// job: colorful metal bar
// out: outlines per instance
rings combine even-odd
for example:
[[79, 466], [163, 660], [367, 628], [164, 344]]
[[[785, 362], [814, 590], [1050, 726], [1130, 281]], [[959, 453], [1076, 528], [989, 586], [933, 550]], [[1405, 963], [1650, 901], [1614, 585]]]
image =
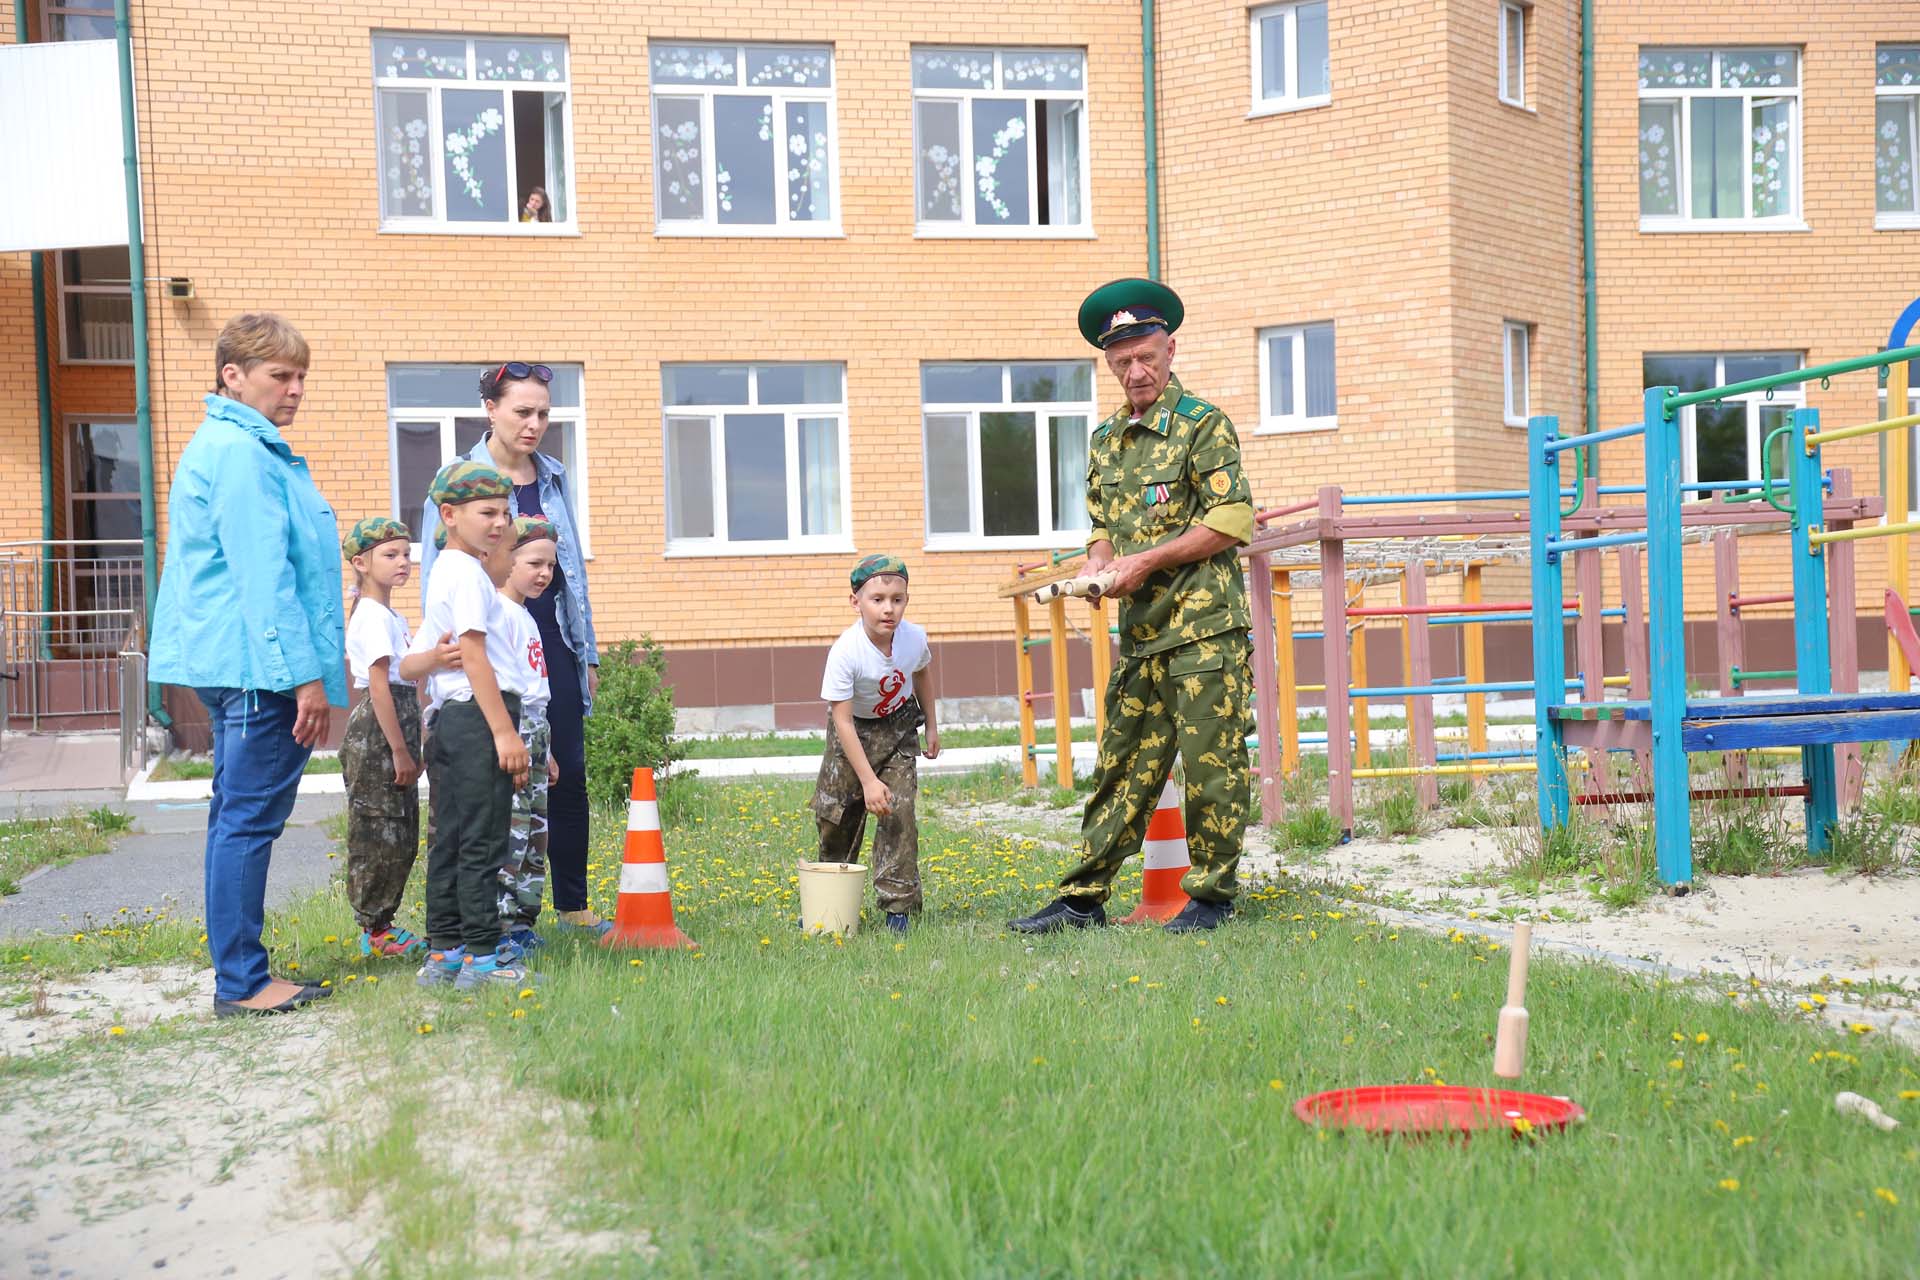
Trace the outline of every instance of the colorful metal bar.
[[1649, 388], [1644, 395], [1643, 410], [1646, 423], [1644, 473], [1647, 485], [1647, 582], [1651, 676], [1650, 695], [1656, 870], [1663, 884], [1690, 884], [1692, 876], [1689, 770], [1680, 732], [1686, 693], [1681, 439], [1676, 410], [1669, 408], [1673, 388]]
[[[1766, 787], [1735, 787], [1693, 790], [1690, 794], [1691, 800], [1706, 800], [1806, 796], [1809, 789], [1803, 784]], [[1652, 793], [1644, 791], [1596, 793], [1576, 796], [1575, 804], [1594, 805], [1645, 803], [1653, 799]]]
[[1680, 394], [1674, 389], [1663, 397], [1661, 413], [1669, 418], [1688, 405], [1720, 401], [1732, 397], [1789, 385], [1797, 385], [1850, 372], [1920, 359], [1920, 346], [1909, 346], [1898, 349], [1745, 381], [1695, 392]]
[[[1824, 695], [1831, 692], [1830, 639], [1828, 620], [1827, 564], [1824, 557], [1814, 554], [1813, 529], [1824, 517], [1818, 497], [1823, 482], [1818, 446], [1805, 448], [1807, 436], [1818, 433], [1819, 411], [1805, 408], [1793, 411], [1789, 455], [1792, 504], [1795, 512], [1791, 519], [1793, 585], [1796, 601], [1793, 617], [1797, 679], [1801, 695]], [[1802, 744], [1802, 772], [1809, 789], [1806, 805], [1807, 848], [1811, 856], [1826, 852], [1839, 814], [1832, 740]], [[1750, 745], [1777, 745], [1766, 741], [1755, 741]]]
[[[1459, 604], [1428, 605], [1424, 604], [1417, 606], [1402, 604], [1394, 606], [1353, 607], [1346, 611], [1348, 618], [1395, 617], [1425, 616], [1445, 613], [1459, 609]], [[1481, 613], [1526, 614], [1534, 608], [1530, 602], [1499, 602], [1476, 605], [1476, 611]], [[1567, 609], [1577, 608], [1573, 602], [1568, 602]]]
[[1729, 595], [1728, 600], [1728, 607], [1737, 611], [1745, 608], [1772, 605], [1793, 603], [1794, 597], [1791, 592], [1755, 595]]
[[[1430, 629], [1427, 619], [1426, 578], [1424, 565], [1416, 563], [1408, 566], [1402, 573], [1402, 602], [1407, 611], [1407, 623], [1402, 628], [1402, 666], [1413, 686], [1442, 687], [1433, 678]], [[1406, 705], [1412, 762], [1419, 767], [1437, 764], [1433, 703], [1427, 697], [1409, 697]], [[1438, 784], [1431, 775], [1421, 775], [1416, 782], [1417, 797], [1424, 807], [1431, 808], [1439, 804]]]
[[[1347, 639], [1343, 626], [1329, 626], [1322, 637], [1327, 723], [1332, 731], [1328, 736], [1329, 808], [1341, 831], [1343, 840], [1350, 839], [1353, 826], [1353, 753], [1347, 731], [1350, 707], [1347, 692], [1350, 681]], [[1345, 543], [1336, 536], [1320, 539], [1322, 617], [1336, 621], [1343, 618], [1348, 602], [1345, 596]], [[1324, 521], [1339, 520], [1342, 493], [1337, 486], [1323, 486], [1319, 492], [1319, 517]]]
[[1260, 825], [1269, 827], [1281, 816], [1284, 803], [1281, 790], [1282, 750], [1280, 742], [1282, 686], [1276, 640], [1278, 635], [1287, 637], [1281, 643], [1291, 651], [1290, 623], [1278, 627], [1275, 613], [1276, 593], [1270, 555], [1265, 552], [1252, 552], [1247, 558], [1247, 572], [1255, 588], [1249, 592], [1252, 630], [1252, 671], [1255, 689], [1254, 722], [1257, 741], [1257, 780], [1261, 804]]
[[1348, 690], [1348, 696], [1353, 699], [1422, 697], [1468, 693], [1534, 692], [1536, 686], [1531, 680], [1472, 684], [1379, 686], [1375, 687], [1353, 687]]
[[1510, 750], [1471, 750], [1463, 752], [1448, 752], [1439, 754], [1437, 762], [1444, 763], [1485, 760], [1531, 759], [1533, 752], [1529, 749], [1512, 749]]
[[1731, 666], [1728, 678], [1731, 685], [1736, 688], [1745, 683], [1762, 680], [1789, 679], [1797, 678], [1797, 671], [1792, 669], [1745, 671], [1737, 666]]
[[1317, 498], [1284, 506], [1262, 510], [1256, 513], [1255, 520], [1257, 524], [1263, 524], [1283, 516], [1314, 510], [1318, 506]]
[[[1531, 416], [1528, 427], [1530, 577], [1531, 595], [1536, 604], [1531, 631], [1535, 680], [1541, 690], [1558, 692], [1565, 687], [1565, 658], [1563, 628], [1554, 611], [1564, 599], [1564, 576], [1558, 557], [1547, 556], [1544, 543], [1562, 533], [1558, 456], [1545, 451], [1544, 444], [1559, 433], [1556, 416]], [[1544, 827], [1565, 827], [1571, 812], [1563, 731], [1550, 714], [1553, 705], [1565, 697], [1535, 696], [1536, 733], [1535, 768], [1539, 819]]]
[[1811, 449], [1837, 441], [1909, 428], [1920, 424], [1920, 414], [1909, 414], [1871, 423], [1809, 434], [1804, 448]]
[[1816, 547], [1831, 543], [1858, 541], [1920, 533], [1920, 521], [1910, 521], [1900, 523], [1832, 530], [1817, 530], [1809, 533], [1809, 544]]
[[1632, 533], [1604, 534], [1592, 537], [1572, 539], [1548, 539], [1544, 545], [1544, 554], [1557, 555], [1583, 550], [1596, 550], [1608, 547], [1647, 544], [1650, 535], [1646, 532]]
[[1357, 779], [1392, 778], [1488, 774], [1533, 773], [1537, 766], [1533, 761], [1506, 763], [1474, 763], [1353, 769], [1352, 776]]
[[1544, 456], [1551, 456], [1565, 450], [1588, 447], [1615, 440], [1638, 436], [1647, 429], [1643, 422], [1617, 428], [1579, 435], [1549, 439], [1542, 446]]

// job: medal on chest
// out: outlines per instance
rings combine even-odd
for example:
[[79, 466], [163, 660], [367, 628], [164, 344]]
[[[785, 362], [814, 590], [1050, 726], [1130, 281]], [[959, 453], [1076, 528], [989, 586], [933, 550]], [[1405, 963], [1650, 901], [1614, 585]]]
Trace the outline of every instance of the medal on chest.
[[1144, 485], [1143, 499], [1148, 506], [1151, 514], [1157, 518], [1166, 516], [1170, 509], [1170, 492], [1167, 484], [1149, 482]]

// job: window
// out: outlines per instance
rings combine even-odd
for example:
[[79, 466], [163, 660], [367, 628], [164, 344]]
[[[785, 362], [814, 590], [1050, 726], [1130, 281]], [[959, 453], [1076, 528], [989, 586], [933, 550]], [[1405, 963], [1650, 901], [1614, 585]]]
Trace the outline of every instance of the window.
[[[1792, 411], [1804, 405], [1803, 391], [1798, 385], [1757, 393], [1717, 402], [1684, 407], [1680, 412], [1684, 483], [1730, 482], [1728, 490], [1755, 486], [1761, 478], [1760, 454], [1764, 440], [1776, 428], [1790, 425]], [[1802, 363], [1800, 353], [1755, 353], [1720, 355], [1646, 355], [1643, 361], [1644, 387], [1676, 386], [1683, 393], [1799, 369]], [[1772, 441], [1771, 475], [1778, 481], [1786, 477], [1786, 435]]]
[[1528, 105], [1526, 91], [1526, 35], [1529, 6], [1507, 0], [1500, 5], [1499, 58], [1499, 98], [1503, 102], [1524, 108]]
[[[574, 229], [569, 166], [571, 128], [567, 42], [553, 39], [375, 33], [372, 43], [380, 153], [380, 205], [383, 230], [486, 233], [568, 231]], [[522, 216], [536, 187], [548, 197], [549, 217], [527, 220]]]
[[[1903, 517], [1889, 509], [1885, 517], [1886, 522], [1900, 522], [1904, 520], [1920, 520], [1920, 427], [1908, 428], [1908, 497], [1909, 513]], [[1906, 407], [1898, 412], [1907, 415], [1920, 414], [1920, 361], [1909, 362], [1909, 381]], [[1883, 365], [1879, 372], [1878, 402], [1881, 420], [1896, 412], [1887, 407], [1887, 368]], [[1881, 492], [1887, 493], [1888, 435], [1879, 435]]]
[[1642, 230], [1798, 226], [1799, 122], [1798, 51], [1778, 49], [1645, 49], [1639, 56], [1640, 205]]
[[668, 551], [676, 553], [851, 551], [844, 365], [819, 364], [686, 364], [662, 366]]
[[1521, 322], [1506, 321], [1503, 325], [1503, 354], [1504, 420], [1508, 425], [1525, 428], [1530, 415], [1530, 348], [1531, 326]]
[[1257, 115], [1326, 104], [1330, 99], [1330, 68], [1326, 2], [1318, 2], [1261, 6], [1250, 11], [1253, 94], [1252, 114]]
[[1262, 432], [1332, 430], [1338, 426], [1333, 323], [1324, 323], [1298, 327], [1269, 329], [1260, 333], [1261, 361]]
[[[414, 533], [416, 553], [426, 492], [438, 468], [470, 451], [489, 427], [478, 393], [480, 375], [496, 366], [473, 364], [391, 364], [387, 366], [394, 515]], [[567, 468], [567, 485], [584, 554], [590, 554], [584, 427], [583, 378], [581, 365], [552, 364], [550, 427], [539, 450]]]
[[1087, 450], [1096, 418], [1090, 362], [987, 364], [923, 364], [922, 389], [928, 543], [930, 549], [1008, 545], [1074, 545], [1091, 525], [1086, 503]]
[[49, 0], [42, 8], [41, 40], [52, 42], [105, 39], [116, 39], [114, 6], [110, 4], [60, 3]]
[[61, 251], [57, 257], [62, 362], [72, 364], [131, 364], [134, 355], [129, 250], [122, 246]]
[[912, 51], [916, 220], [921, 235], [1089, 234], [1085, 56], [1080, 50], [1018, 50], [917, 48]]
[[74, 597], [71, 603], [61, 602], [57, 607], [83, 610], [141, 609], [144, 600], [137, 568], [141, 533], [141, 466], [137, 426], [132, 418], [68, 419], [66, 486], [68, 498], [67, 537], [78, 542], [115, 542], [113, 546], [78, 546], [71, 548]]
[[651, 48], [656, 231], [663, 234], [839, 234], [832, 50], [827, 47], [655, 44]]
[[1916, 172], [1917, 105], [1920, 101], [1920, 45], [1882, 45], [1876, 51], [1876, 227], [1920, 227], [1920, 173]]

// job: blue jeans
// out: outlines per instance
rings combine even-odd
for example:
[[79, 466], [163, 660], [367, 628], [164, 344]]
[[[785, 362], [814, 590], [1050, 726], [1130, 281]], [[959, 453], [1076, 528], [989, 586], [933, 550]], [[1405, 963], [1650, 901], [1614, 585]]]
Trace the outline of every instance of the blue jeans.
[[310, 750], [293, 740], [296, 702], [285, 694], [229, 688], [198, 688], [196, 692], [208, 710], [212, 733], [214, 770], [205, 855], [206, 932], [215, 973], [215, 999], [240, 1001], [258, 993], [269, 982], [268, 953], [262, 942], [265, 890], [272, 846], [290, 815]]

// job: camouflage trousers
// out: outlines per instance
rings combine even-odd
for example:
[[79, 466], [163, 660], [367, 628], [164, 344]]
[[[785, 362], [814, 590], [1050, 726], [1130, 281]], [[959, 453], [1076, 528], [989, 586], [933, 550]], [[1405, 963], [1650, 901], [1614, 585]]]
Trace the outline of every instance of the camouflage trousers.
[[537, 921], [547, 877], [550, 726], [543, 713], [526, 710], [520, 724], [520, 735], [529, 752], [528, 781], [513, 794], [507, 861], [499, 872], [499, 909], [504, 929], [532, 928]]
[[[420, 806], [417, 786], [395, 786], [393, 753], [376, 717], [371, 697], [364, 697], [352, 708], [339, 754], [348, 798], [346, 877], [349, 902], [360, 928], [374, 934], [389, 927], [401, 902], [420, 846]], [[422, 759], [421, 720], [417, 693], [411, 686], [389, 683], [403, 738], [416, 763]]]
[[1249, 806], [1248, 708], [1252, 692], [1249, 637], [1233, 632], [1197, 640], [1167, 651], [1121, 660], [1104, 694], [1105, 723], [1093, 783], [1082, 821], [1081, 860], [1059, 882], [1063, 897], [1104, 903], [1119, 867], [1141, 849], [1145, 832], [1177, 753], [1184, 765], [1184, 817], [1191, 867], [1181, 881], [1186, 894], [1197, 900], [1228, 902], [1238, 894], [1237, 876]]
[[[913, 700], [887, 717], [875, 719], [854, 718], [855, 733], [875, 775], [893, 794], [893, 812], [878, 818], [872, 849], [873, 881], [879, 906], [887, 913], [918, 912], [923, 902], [917, 861], [918, 839], [916, 816], [918, 733], [923, 717], [918, 702]], [[820, 832], [820, 862], [857, 862], [862, 846], [867, 815], [862, 784], [840, 744], [829, 717], [826, 747], [812, 804]]]

